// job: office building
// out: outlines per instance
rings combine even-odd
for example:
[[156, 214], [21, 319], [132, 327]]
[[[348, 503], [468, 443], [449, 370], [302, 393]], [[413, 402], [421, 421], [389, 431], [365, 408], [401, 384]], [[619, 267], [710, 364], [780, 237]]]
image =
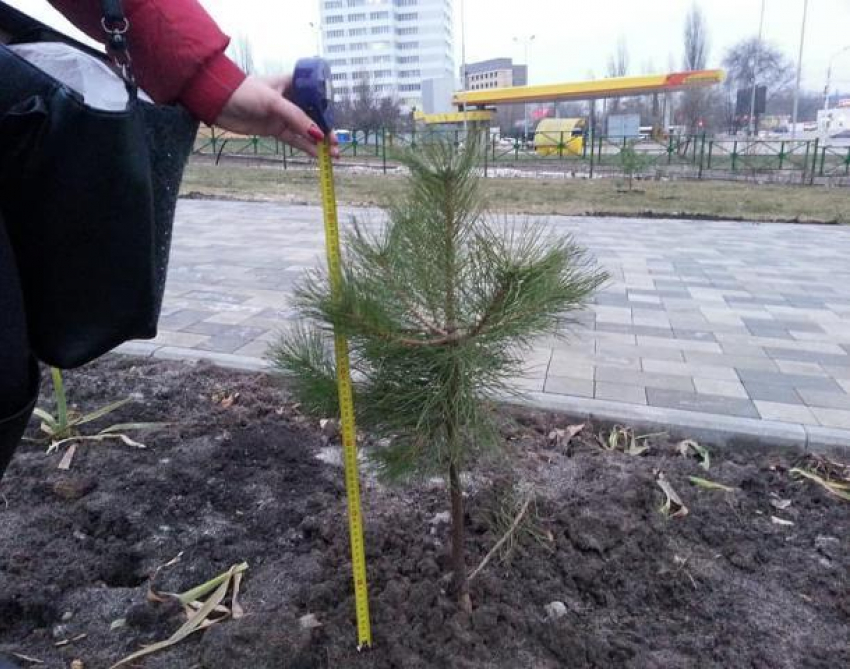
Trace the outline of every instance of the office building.
[[[492, 88], [500, 88], [516, 86], [523, 86], [527, 84], [527, 65], [514, 65], [512, 58], [495, 58], [466, 65], [466, 89], [471, 90], [478, 90]], [[460, 76], [463, 81], [462, 70]]]

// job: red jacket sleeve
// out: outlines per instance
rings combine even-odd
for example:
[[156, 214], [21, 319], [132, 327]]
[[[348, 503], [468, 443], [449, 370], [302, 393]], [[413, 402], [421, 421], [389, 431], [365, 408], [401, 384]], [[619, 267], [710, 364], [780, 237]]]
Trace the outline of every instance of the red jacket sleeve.
[[[230, 41], [196, 0], [124, 0], [123, 6], [130, 24], [128, 38], [134, 73], [140, 86], [157, 102], [180, 102], [196, 116], [209, 124], [215, 120], [230, 97], [246, 76], [224, 53]], [[106, 36], [100, 25], [101, 9], [99, 0], [49, 0], [53, 5], [78, 27], [94, 39], [103, 42]]]

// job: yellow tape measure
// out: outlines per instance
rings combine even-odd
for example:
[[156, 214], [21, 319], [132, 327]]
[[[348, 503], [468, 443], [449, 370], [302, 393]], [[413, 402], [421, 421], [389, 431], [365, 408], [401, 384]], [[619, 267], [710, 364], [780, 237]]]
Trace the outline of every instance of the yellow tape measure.
[[[345, 336], [336, 332], [334, 338], [345, 474], [347, 498], [358, 638], [358, 650], [370, 647], [372, 643], [363, 529], [357, 457], [356, 431], [348, 346]], [[340, 296], [342, 281], [339, 228], [329, 138], [318, 144], [318, 157], [326, 239], [327, 259], [332, 296], [335, 300]]]

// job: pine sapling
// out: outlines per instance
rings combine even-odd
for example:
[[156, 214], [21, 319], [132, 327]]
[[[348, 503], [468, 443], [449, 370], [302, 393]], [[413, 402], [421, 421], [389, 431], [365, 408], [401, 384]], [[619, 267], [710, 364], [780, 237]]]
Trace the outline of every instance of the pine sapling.
[[453, 589], [462, 607], [471, 607], [464, 547], [464, 507], [462, 474], [482, 450], [501, 444], [491, 404], [493, 396], [512, 391], [511, 380], [523, 374], [523, 356], [539, 336], [557, 331], [607, 277], [571, 238], [527, 224], [512, 224], [487, 214], [476, 168], [478, 141], [459, 147], [437, 140], [406, 158], [409, 173], [402, 197], [389, 206], [387, 223], [371, 230], [356, 221], [346, 239], [341, 298], [333, 300], [325, 271], [310, 272], [296, 288], [295, 304], [309, 326], [302, 325], [283, 335], [270, 352], [276, 367], [289, 377], [293, 393], [304, 409], [324, 418], [338, 411], [331, 340], [334, 328], [348, 336], [355, 380], [355, 400], [358, 424], [384, 439], [373, 454], [387, 477], [402, 478], [439, 474], [447, 481], [451, 514], [451, 557]]

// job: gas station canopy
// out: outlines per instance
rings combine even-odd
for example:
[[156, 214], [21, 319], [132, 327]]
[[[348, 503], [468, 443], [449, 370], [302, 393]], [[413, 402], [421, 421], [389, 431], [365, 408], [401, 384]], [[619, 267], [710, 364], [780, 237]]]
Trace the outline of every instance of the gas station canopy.
[[685, 89], [712, 86], [722, 82], [724, 78], [724, 71], [715, 69], [629, 77], [623, 77], [568, 83], [461, 91], [454, 94], [452, 102], [459, 107], [475, 106], [488, 106], [501, 104], [574, 100], [585, 100], [681, 91]]

